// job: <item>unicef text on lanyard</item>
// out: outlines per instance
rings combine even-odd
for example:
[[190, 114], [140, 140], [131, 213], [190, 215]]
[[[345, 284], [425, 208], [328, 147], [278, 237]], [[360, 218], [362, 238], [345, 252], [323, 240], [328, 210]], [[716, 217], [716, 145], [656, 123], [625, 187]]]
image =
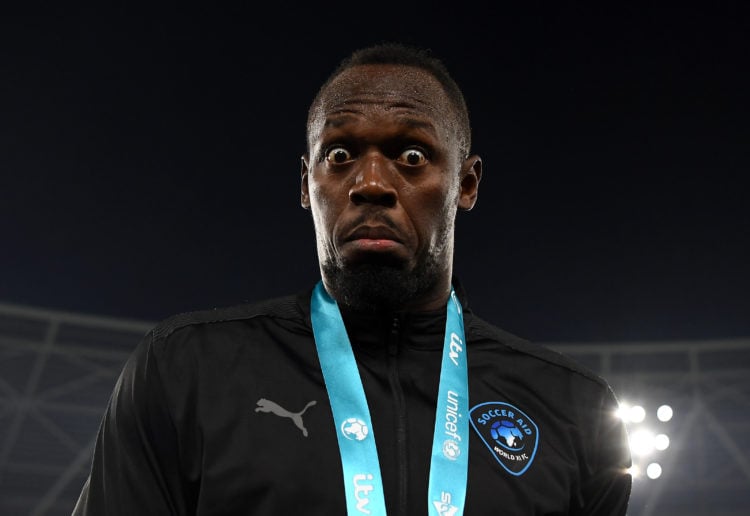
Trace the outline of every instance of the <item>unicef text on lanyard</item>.
[[[313, 292], [311, 303], [311, 315], [315, 341], [335, 423], [343, 469], [347, 510], [348, 515], [386, 515], [383, 486], [372, 423], [364, 391], [349, 339], [337, 304], [328, 294], [322, 283], [318, 282]], [[428, 514], [443, 516], [457, 516], [463, 513], [466, 491], [468, 460], [468, 373], [462, 308], [452, 288], [447, 306], [447, 315], [430, 470], [428, 497]]]

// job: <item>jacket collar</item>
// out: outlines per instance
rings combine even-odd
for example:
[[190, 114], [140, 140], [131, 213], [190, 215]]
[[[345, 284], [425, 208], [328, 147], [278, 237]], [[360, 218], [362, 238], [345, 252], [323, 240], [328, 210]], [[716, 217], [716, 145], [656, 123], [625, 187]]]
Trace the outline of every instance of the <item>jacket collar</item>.
[[[397, 344], [398, 348], [404, 347], [427, 350], [442, 350], [446, 319], [446, 308], [437, 310], [416, 312], [402, 311], [387, 313], [360, 312], [342, 310], [342, 316], [353, 348], [374, 351], [387, 351], [389, 345]], [[306, 317], [306, 322], [311, 331], [310, 312], [310, 301], [314, 285], [298, 294], [298, 303]], [[465, 319], [470, 314], [466, 292], [458, 278], [453, 276], [452, 283], [463, 309]]]

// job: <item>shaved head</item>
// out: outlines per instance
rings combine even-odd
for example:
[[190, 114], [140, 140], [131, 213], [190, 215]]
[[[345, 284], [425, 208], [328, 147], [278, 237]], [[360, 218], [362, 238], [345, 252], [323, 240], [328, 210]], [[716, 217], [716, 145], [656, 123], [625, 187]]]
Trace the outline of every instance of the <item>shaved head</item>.
[[471, 129], [467, 106], [461, 90], [451, 76], [442, 62], [430, 54], [428, 50], [411, 47], [395, 43], [388, 43], [373, 46], [356, 51], [341, 62], [319, 89], [308, 111], [307, 129], [309, 134], [323, 98], [332, 82], [346, 71], [354, 67], [365, 65], [388, 64], [416, 68], [427, 72], [435, 78], [440, 84], [449, 101], [449, 106], [452, 119], [447, 122], [453, 127], [461, 158], [466, 158], [469, 154], [471, 146]]

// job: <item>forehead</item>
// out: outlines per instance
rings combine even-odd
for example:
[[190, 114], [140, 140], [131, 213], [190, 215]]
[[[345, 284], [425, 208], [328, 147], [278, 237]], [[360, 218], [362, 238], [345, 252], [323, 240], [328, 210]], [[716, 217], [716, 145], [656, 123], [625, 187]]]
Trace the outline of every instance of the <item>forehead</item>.
[[428, 72], [419, 68], [402, 65], [375, 64], [355, 66], [344, 71], [333, 80], [321, 93], [311, 111], [310, 123], [308, 128], [310, 137], [318, 135], [325, 125], [332, 118], [349, 113], [389, 112], [414, 115], [432, 122], [437, 128], [447, 128], [455, 123], [455, 114], [447, 95], [439, 81]]

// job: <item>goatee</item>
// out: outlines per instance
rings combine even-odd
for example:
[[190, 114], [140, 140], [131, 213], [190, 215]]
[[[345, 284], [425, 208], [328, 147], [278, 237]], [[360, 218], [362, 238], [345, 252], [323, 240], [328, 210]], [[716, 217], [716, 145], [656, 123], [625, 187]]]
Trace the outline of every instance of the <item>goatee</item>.
[[404, 309], [430, 291], [439, 279], [439, 269], [434, 261], [424, 260], [412, 270], [406, 270], [401, 263], [375, 262], [361, 263], [350, 266], [327, 262], [323, 264], [323, 272], [327, 280], [327, 284], [338, 303], [356, 311], [390, 312]]

